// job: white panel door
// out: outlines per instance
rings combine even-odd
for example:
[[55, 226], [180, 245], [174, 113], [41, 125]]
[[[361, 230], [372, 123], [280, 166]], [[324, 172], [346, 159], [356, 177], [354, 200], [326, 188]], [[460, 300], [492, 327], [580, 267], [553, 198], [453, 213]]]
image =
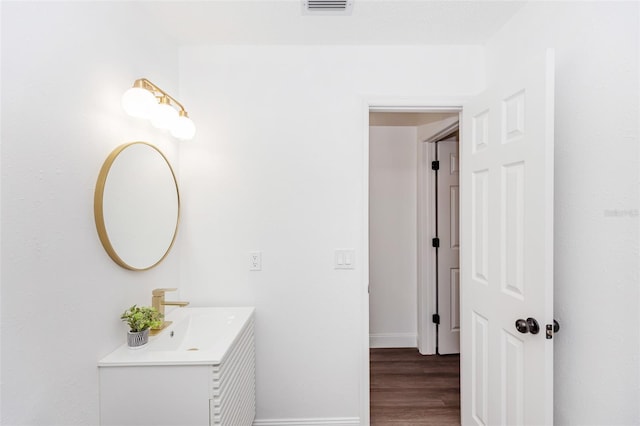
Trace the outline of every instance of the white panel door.
[[459, 308], [460, 298], [459, 294], [460, 284], [459, 251], [459, 175], [458, 141], [455, 137], [453, 140], [441, 141], [435, 144], [437, 148], [437, 156], [440, 166], [438, 172], [437, 187], [437, 228], [437, 234], [440, 240], [440, 246], [438, 250], [438, 311], [440, 315], [440, 323], [438, 329], [438, 354], [455, 354], [460, 352], [460, 316]]
[[[553, 121], [554, 71], [552, 51], [525, 58], [504, 57], [493, 69], [487, 90], [464, 106], [461, 151], [461, 397], [462, 425], [551, 425], [553, 421], [553, 340], [546, 338], [546, 324], [553, 324]], [[528, 318], [536, 319], [541, 330], [536, 334], [516, 330], [516, 321], [521, 319], [520, 330], [535, 331], [525, 325]]]

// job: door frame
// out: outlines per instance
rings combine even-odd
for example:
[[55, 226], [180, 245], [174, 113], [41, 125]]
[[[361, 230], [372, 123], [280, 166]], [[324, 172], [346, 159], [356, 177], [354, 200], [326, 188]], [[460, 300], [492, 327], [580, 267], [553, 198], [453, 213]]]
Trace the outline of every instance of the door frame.
[[462, 117], [460, 108], [457, 122], [447, 126], [427, 139], [418, 142], [418, 179], [417, 192], [418, 210], [417, 214], [418, 226], [418, 272], [417, 295], [418, 303], [417, 310], [418, 314], [417, 341], [418, 351], [423, 355], [436, 355], [437, 341], [436, 325], [432, 322], [432, 317], [436, 312], [437, 281], [436, 270], [437, 257], [432, 245], [432, 238], [438, 234], [435, 225], [436, 208], [435, 203], [436, 196], [434, 175], [431, 171], [431, 162], [436, 160], [434, 147], [433, 143], [448, 135], [452, 132], [459, 129]]
[[[360, 424], [365, 425], [370, 424], [370, 404], [369, 315], [369, 180], [369, 112], [458, 112], [462, 120], [463, 106], [470, 97], [441, 97], [413, 99], [389, 97], [387, 98], [362, 98], [362, 123], [363, 129], [362, 152], [363, 169], [362, 206], [363, 230], [362, 234], [361, 305], [361, 351], [360, 358], [361, 362], [360, 373]], [[419, 299], [427, 296], [421, 285], [418, 285]], [[425, 310], [421, 311], [419, 302], [418, 307], [418, 319], [428, 315]], [[459, 144], [465, 143], [461, 132]], [[418, 331], [418, 341], [422, 340]]]

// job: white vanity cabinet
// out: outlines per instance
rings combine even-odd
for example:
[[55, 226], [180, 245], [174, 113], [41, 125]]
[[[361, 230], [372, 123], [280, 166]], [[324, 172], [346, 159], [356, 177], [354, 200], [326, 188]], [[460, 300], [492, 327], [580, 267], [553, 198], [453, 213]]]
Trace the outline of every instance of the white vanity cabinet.
[[212, 366], [212, 390], [209, 407], [210, 419], [209, 425], [235, 426], [252, 425], [255, 417], [255, 355], [253, 325], [253, 319], [250, 324], [250, 328], [240, 339], [223, 362]]
[[[233, 314], [238, 330], [233, 338], [231, 333], [227, 333], [226, 338], [230, 343], [220, 358], [209, 361], [203, 358], [216, 358], [203, 355], [208, 351], [183, 346], [194, 346], [195, 339], [184, 338], [175, 351], [153, 350], [154, 341], [150, 341], [147, 348], [136, 350], [124, 348], [125, 352], [111, 354], [99, 363], [100, 413], [100, 424], [104, 426], [164, 426], [190, 426], [194, 425], [251, 426], [255, 416], [255, 362], [253, 309], [242, 325], [237, 322], [239, 315]], [[178, 331], [186, 328], [178, 321], [160, 334], [172, 339]], [[184, 358], [180, 359], [167, 352], [183, 352]], [[191, 326], [194, 330], [202, 327], [194, 322]]]

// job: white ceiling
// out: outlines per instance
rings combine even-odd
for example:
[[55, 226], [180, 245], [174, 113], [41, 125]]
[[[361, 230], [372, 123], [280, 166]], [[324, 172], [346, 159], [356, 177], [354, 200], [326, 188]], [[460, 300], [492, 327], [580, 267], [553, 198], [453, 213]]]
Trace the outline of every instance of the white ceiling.
[[257, 1], [235, 0], [231, 1], [207, 0], [203, 1], [157, 1], [140, 3], [146, 17], [155, 21], [165, 33], [182, 45], [221, 44], [420, 44], [483, 44], [525, 4], [519, 1], [395, 0], [354, 0], [353, 13], [347, 16], [303, 15], [300, 0], [267, 0]]

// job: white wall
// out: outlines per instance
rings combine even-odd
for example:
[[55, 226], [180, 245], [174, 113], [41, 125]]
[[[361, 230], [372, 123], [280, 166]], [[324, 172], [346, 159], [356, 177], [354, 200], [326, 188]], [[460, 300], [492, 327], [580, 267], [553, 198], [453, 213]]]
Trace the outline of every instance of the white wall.
[[120, 96], [137, 77], [146, 76], [173, 94], [178, 85], [177, 48], [141, 20], [138, 6], [132, 3], [62, 3], [2, 2], [2, 242], [1, 281], [2, 319], [2, 425], [89, 425], [98, 423], [98, 401], [97, 360], [124, 342], [127, 328], [119, 319], [120, 312], [132, 304], [150, 304], [151, 288], [174, 286], [178, 279], [178, 253], [174, 252], [156, 269], [141, 274], [119, 268], [107, 255], [98, 240], [93, 217], [93, 194], [98, 173], [107, 155], [119, 144], [142, 139], [154, 143], [177, 164], [176, 142], [149, 128], [149, 124], [126, 117], [120, 106]]
[[[117, 267], [102, 250], [93, 225], [92, 198], [97, 173], [108, 152], [123, 141], [151, 139], [177, 162], [173, 142], [122, 115], [118, 96], [137, 77], [146, 76], [170, 91], [176, 89], [175, 48], [138, 18], [134, 3], [2, 3], [2, 296], [2, 424], [91, 424], [97, 421], [96, 360], [122, 341], [123, 327], [116, 318], [128, 304], [147, 302], [151, 288], [183, 282], [182, 297], [203, 305], [257, 305], [258, 416], [263, 419], [358, 417], [358, 389], [363, 311], [361, 301], [367, 275], [360, 267], [353, 271], [333, 271], [333, 248], [355, 247], [359, 260], [364, 255], [367, 227], [364, 215], [366, 130], [362, 98], [392, 98], [414, 103], [433, 96], [462, 95], [478, 92], [485, 82], [482, 48], [450, 47], [270, 47], [232, 46], [183, 48], [180, 54], [180, 96], [199, 125], [196, 140], [181, 147], [180, 164], [184, 214], [178, 244], [183, 252], [178, 266], [176, 251], [157, 269], [139, 275]], [[570, 3], [525, 6], [490, 46], [490, 51], [551, 45], [557, 47], [556, 148], [556, 313], [564, 328], [556, 338], [556, 424], [638, 424], [638, 216], [638, 31], [638, 3]], [[247, 251], [263, 250], [263, 272], [247, 272]], [[615, 153], [615, 161], [605, 161], [607, 152]]]
[[417, 347], [417, 246], [418, 242], [417, 225], [417, 128], [401, 126], [370, 126], [369, 131], [369, 269], [370, 298], [369, 329], [371, 347]]
[[531, 50], [549, 46], [556, 48], [555, 187], [555, 313], [563, 328], [555, 338], [555, 423], [561, 425], [628, 425], [640, 423], [639, 408], [638, 287], [639, 229], [638, 225], [639, 115], [639, 6], [638, 2], [616, 3], [574, 2], [567, 4], [552, 2], [545, 4], [528, 4], [506, 25], [488, 45], [487, 64], [493, 55]]
[[[257, 419], [329, 418], [355, 421], [359, 414], [361, 390], [363, 333], [368, 333], [362, 302], [367, 283], [363, 260], [368, 229], [365, 219], [367, 128], [365, 98], [402, 98], [411, 103], [430, 96], [463, 95], [479, 92], [484, 83], [482, 49], [475, 47], [222, 46], [181, 48], [180, 54], [180, 93], [193, 110], [199, 129], [195, 140], [182, 146], [180, 155], [184, 206], [182, 237], [181, 278], [185, 298], [206, 305], [256, 305], [257, 388]], [[335, 248], [355, 248], [356, 270], [333, 270]], [[263, 271], [248, 272], [248, 251], [263, 251]]]

